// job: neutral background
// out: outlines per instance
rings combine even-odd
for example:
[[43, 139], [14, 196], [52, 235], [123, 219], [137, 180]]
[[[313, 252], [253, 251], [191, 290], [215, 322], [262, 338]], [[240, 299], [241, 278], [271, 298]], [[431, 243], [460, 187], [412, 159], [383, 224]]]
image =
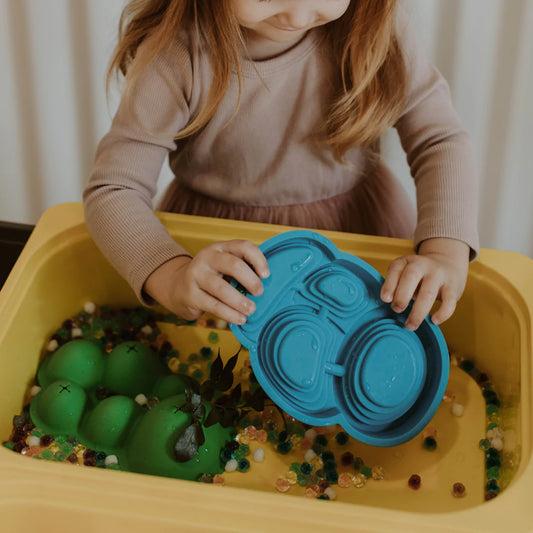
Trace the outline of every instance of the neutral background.
[[[104, 75], [116, 37], [116, 28], [124, 0], [0, 0], [0, 221], [35, 223], [46, 208], [61, 202], [78, 201], [90, 170], [97, 141], [107, 131], [118, 97], [115, 90], [108, 105], [105, 98]], [[472, 137], [480, 176], [480, 230], [482, 246], [514, 251], [533, 257], [533, 0], [403, 0], [411, 15], [429, 55], [449, 81], [457, 110]], [[385, 153], [388, 162], [410, 193], [414, 192], [409, 172], [395, 134], [391, 132], [385, 139]], [[163, 168], [160, 190], [169, 182], [168, 168]]]

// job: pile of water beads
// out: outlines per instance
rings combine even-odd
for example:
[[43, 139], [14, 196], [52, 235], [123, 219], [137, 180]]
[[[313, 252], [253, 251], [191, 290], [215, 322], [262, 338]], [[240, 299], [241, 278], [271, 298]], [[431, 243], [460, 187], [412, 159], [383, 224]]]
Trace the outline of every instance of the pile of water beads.
[[[338, 426], [319, 428], [301, 424], [270, 404], [262, 412], [250, 412], [236, 424], [234, 440], [228, 440], [220, 452], [221, 471], [203, 473], [197, 477], [197, 481], [224, 485], [225, 475], [235, 471], [244, 473], [253, 470], [253, 465], [267, 460], [265, 452], [274, 450], [279, 454], [297, 453], [300, 460], [291, 462], [285, 472], [280, 472], [274, 486], [281, 493], [289, 492], [293, 486], [303, 487], [306, 497], [327, 500], [335, 500], [339, 489], [362, 488], [369, 482], [378, 482], [387, 476], [383, 466], [366, 464], [363, 458], [353, 454], [353, 440]], [[207, 376], [213, 359], [213, 348], [219, 340], [217, 330], [227, 329], [227, 323], [214, 319], [200, 319], [195, 322], [187, 322], [170, 313], [162, 313], [148, 308], [113, 309], [88, 302], [78, 314], [65, 320], [54, 334], [45, 343], [44, 356], [51, 355], [61, 346], [74, 339], [95, 339], [107, 353], [123, 341], [136, 341], [148, 345], [173, 373], [185, 374], [200, 382]], [[40, 390], [36, 383], [29, 391], [23, 411], [13, 418], [13, 432], [3, 446], [28, 457], [115, 470], [121, 470], [120, 457], [86, 447], [75, 435], [48, 435], [32, 423], [29, 411], [31, 400]], [[505, 461], [503, 449], [504, 435], [499, 419], [500, 401], [487, 375], [477, 369], [471, 361], [452, 356], [451, 363], [469, 374], [479, 384], [486, 402], [487, 433], [479, 442], [479, 448], [485, 455], [485, 500], [496, 497], [505, 484], [501, 479], [502, 465]], [[185, 355], [169, 342], [159, 327], [159, 323], [207, 327], [213, 330], [208, 337], [209, 346], [205, 346], [197, 353]], [[241, 384], [244, 398], [260, 388], [247, 359], [240, 370], [236, 371], [236, 381]], [[439, 446], [436, 431], [429, 426], [422, 434], [422, 448], [431, 452]], [[453, 394], [448, 391], [443, 400], [450, 403], [450, 412], [456, 416], [463, 415], [463, 407], [454, 401]], [[406, 487], [417, 490], [424, 484], [419, 474], [414, 472], [406, 482]], [[454, 497], [463, 498], [468, 489], [458, 480], [449, 491]], [[148, 409], [158, 403], [158, 398], [138, 396], [134, 401]]]

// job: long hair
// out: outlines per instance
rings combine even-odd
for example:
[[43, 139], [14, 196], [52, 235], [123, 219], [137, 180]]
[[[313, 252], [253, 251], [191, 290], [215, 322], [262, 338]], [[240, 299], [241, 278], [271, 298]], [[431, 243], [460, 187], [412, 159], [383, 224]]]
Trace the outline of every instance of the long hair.
[[[339, 65], [337, 85], [338, 89], [323, 129], [319, 132], [320, 141], [331, 147], [336, 158], [341, 160], [348, 149], [357, 145], [369, 148], [396, 121], [404, 104], [406, 89], [406, 69], [395, 29], [396, 11], [396, 0], [351, 0], [349, 7], [342, 17], [325, 26], [326, 38], [333, 59]], [[176, 139], [182, 139], [199, 131], [214, 115], [228, 88], [232, 72], [236, 70], [239, 81], [239, 98], [241, 93], [242, 77], [240, 62], [244, 41], [238, 22], [232, 13], [230, 0], [130, 0], [121, 14], [118, 43], [113, 55], [107, 75], [107, 88], [114, 73], [128, 75], [124, 96], [129, 99], [133, 87], [144, 67], [171, 44], [182, 29], [195, 28], [207, 42], [206, 48], [213, 74], [212, 84], [199, 112], [185, 128], [176, 134]], [[142, 47], [142, 53], [138, 53], [140, 45], [146, 41], [146, 46]]]

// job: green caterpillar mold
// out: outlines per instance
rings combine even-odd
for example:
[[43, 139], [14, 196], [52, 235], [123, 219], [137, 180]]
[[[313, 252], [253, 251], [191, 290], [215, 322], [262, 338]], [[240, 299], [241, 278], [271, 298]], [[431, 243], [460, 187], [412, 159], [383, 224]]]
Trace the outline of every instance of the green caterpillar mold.
[[[192, 385], [199, 385], [189, 376], [171, 373], [167, 366], [161, 363], [149, 346], [135, 341], [118, 344], [107, 356], [96, 343], [86, 340], [74, 340], [65, 344], [41, 363], [37, 376], [41, 389], [31, 402], [30, 415], [34, 424], [50, 435], [74, 436], [86, 447], [119, 457], [121, 470], [193, 480], [203, 473], [219, 473], [224, 470], [220, 460], [220, 451], [236, 432], [233, 428], [223, 428], [219, 423], [205, 428], [202, 424], [205, 441], [191, 460], [179, 463], [175, 454], [176, 439], [191, 425], [193, 415], [181, 409], [186, 403], [186, 389]], [[159, 402], [149, 409], [140, 406], [134, 399], [139, 394], [158, 398]], [[203, 402], [205, 413], [204, 421], [211, 409], [210, 404]]]

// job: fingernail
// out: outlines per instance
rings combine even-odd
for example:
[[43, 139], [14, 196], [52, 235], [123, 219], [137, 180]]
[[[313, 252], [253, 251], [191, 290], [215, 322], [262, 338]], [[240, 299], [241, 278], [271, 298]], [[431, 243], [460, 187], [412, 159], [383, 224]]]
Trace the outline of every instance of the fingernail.
[[408, 322], [405, 323], [406, 330], [407, 329], [411, 331], [414, 331], [416, 329], [414, 324], [413, 323], [408, 321]]
[[249, 315], [255, 313], [256, 307], [254, 303], [250, 301], [246, 306], [248, 316]]
[[392, 295], [390, 293], [386, 293], [382, 296], [382, 300], [387, 303], [390, 303], [392, 300]]
[[267, 268], [266, 270], [262, 271], [261, 276], [264, 278], [266, 278], [270, 276], [270, 272]]
[[394, 303], [391, 307], [391, 309], [395, 312], [400, 313], [402, 309], [401, 308], [401, 307], [395, 304]]

